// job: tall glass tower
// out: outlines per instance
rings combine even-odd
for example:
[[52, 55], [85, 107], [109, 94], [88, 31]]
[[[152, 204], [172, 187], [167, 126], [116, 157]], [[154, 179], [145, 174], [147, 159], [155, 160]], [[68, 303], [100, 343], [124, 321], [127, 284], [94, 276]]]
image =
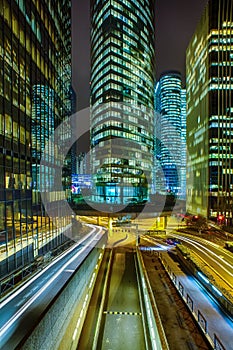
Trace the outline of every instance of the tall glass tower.
[[233, 148], [232, 144], [233, 126], [233, 109], [232, 100], [233, 78], [232, 74], [233, 64], [233, 55], [232, 51], [233, 41], [233, 4], [231, 0], [210, 0], [205, 10], [187, 49], [186, 61], [187, 93], [187, 139], [188, 153], [187, 176], [187, 209], [194, 214], [198, 213], [216, 219], [220, 214], [224, 216], [227, 223], [232, 222], [233, 212]]
[[[70, 114], [71, 104], [70, 100], [71, 68], [71, 6], [70, 1], [41, 1], [29, 1], [25, 0], [17, 1], [0, 0], [0, 7], [0, 152], [0, 234], [1, 240], [0, 263], [0, 278], [14, 271], [18, 274], [24, 275], [33, 268], [35, 258], [47, 252], [53, 251], [68, 239], [64, 234], [69, 222], [68, 218], [59, 217], [60, 226], [56, 225], [45, 213], [41, 199], [39, 185], [40, 161], [46, 143], [53, 130]], [[58, 199], [55, 206], [60, 206]]]
[[95, 180], [95, 186], [93, 196], [95, 201], [105, 203], [114, 203], [118, 204], [141, 201], [148, 198], [150, 187], [153, 158], [153, 120], [154, 52], [154, 2], [147, 0], [126, 1], [122, 0], [91, 0], [91, 19], [92, 23], [91, 36], [91, 140], [92, 170]]
[[155, 151], [156, 155], [156, 163], [155, 165], [156, 169], [155, 182], [157, 182], [156, 191], [164, 195], [167, 192], [171, 192], [176, 195], [181, 196], [181, 167], [183, 158], [181, 157], [182, 145], [182, 116], [185, 106], [183, 106], [184, 101], [181, 86], [181, 74], [176, 71], [168, 71], [161, 74], [159, 81], [157, 83], [155, 91], [156, 99], [156, 117], [157, 121], [155, 126], [156, 130], [156, 147]]

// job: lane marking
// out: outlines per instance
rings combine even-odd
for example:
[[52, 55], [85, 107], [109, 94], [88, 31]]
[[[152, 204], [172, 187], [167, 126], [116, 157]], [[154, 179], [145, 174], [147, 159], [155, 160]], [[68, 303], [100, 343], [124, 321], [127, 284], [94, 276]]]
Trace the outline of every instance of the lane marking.
[[102, 313], [106, 314], [115, 315], [133, 315], [131, 316], [136, 315], [140, 316], [143, 315], [139, 312], [130, 312], [114, 311], [105, 311]]

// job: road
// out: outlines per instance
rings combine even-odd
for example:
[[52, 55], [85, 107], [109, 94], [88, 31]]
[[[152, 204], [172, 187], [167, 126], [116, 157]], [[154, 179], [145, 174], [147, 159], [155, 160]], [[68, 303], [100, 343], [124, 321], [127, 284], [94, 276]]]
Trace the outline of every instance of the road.
[[40, 316], [45, 309], [62, 288], [63, 286], [78, 267], [85, 257], [96, 244], [102, 235], [102, 228], [97, 227], [90, 225], [90, 233], [84, 237], [51, 263], [18, 289], [5, 299], [1, 304], [0, 333], [0, 346], [1, 350], [5, 350], [14, 349], [19, 343], [37, 323]]
[[[113, 257], [109, 269], [110, 273], [107, 279], [107, 284], [106, 293], [103, 293], [103, 285], [106, 280], [103, 281], [107, 269], [106, 266], [102, 267], [102, 271], [96, 284], [95, 290], [89, 306], [87, 317], [83, 328], [79, 344], [77, 349], [91, 349], [94, 342], [98, 349], [107, 350], [112, 349], [116, 350], [127, 349], [142, 350], [146, 349], [144, 331], [141, 308], [140, 304], [137, 279], [135, 265], [135, 255], [130, 248], [123, 247], [113, 249]], [[96, 313], [100, 313], [101, 319], [98, 340], [94, 341], [94, 337], [96, 333], [97, 318]], [[99, 306], [102, 301], [103, 309], [99, 310]]]
[[141, 350], [145, 349], [144, 331], [143, 327], [141, 310], [140, 306], [137, 279], [135, 269], [135, 257], [132, 252], [116, 251], [114, 257], [113, 267], [111, 277], [108, 302], [104, 311], [105, 319], [101, 350], [116, 349], [128, 349]]
[[214, 271], [222, 280], [226, 282], [228, 286], [227, 289], [231, 291], [233, 290], [233, 254], [225, 249], [220, 245], [204, 239], [200, 237], [186, 234], [182, 234], [172, 233], [171, 236], [178, 238], [181, 242], [194, 251], [206, 265], [210, 266]]
[[[154, 244], [151, 248], [154, 254], [160, 253], [165, 264], [172, 271], [172, 275], [177, 277], [173, 279], [178, 287], [180, 282], [184, 289], [184, 296], [189, 295], [193, 301], [195, 314], [197, 315], [199, 310], [206, 320], [207, 330], [208, 334], [214, 343], [215, 333], [225, 347], [220, 348], [221, 349], [233, 350], [233, 345], [232, 341], [233, 337], [233, 323], [214, 300], [201, 286], [196, 280], [195, 278], [187, 274], [180, 266], [179, 262], [171, 258], [172, 254], [167, 254], [167, 252], [172, 251], [174, 247], [165, 243], [164, 240], [156, 238], [145, 237], [146, 244]], [[208, 263], [213, 264], [213, 259], [217, 260], [215, 266], [220, 274], [223, 267], [227, 270], [226, 275], [230, 284], [232, 268], [229, 266], [232, 256], [226, 251], [224, 256], [226, 261], [222, 261], [223, 248], [212, 244], [198, 237], [192, 237], [174, 233], [169, 236], [178, 237], [185, 244], [187, 244]]]

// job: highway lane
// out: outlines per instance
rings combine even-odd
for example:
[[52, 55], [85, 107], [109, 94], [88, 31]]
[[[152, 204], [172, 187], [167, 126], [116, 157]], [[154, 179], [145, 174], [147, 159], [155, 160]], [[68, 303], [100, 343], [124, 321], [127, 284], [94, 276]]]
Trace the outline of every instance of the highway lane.
[[[207, 265], [223, 280], [224, 280], [228, 287], [227, 286], [228, 291], [233, 289], [233, 254], [225, 249], [221, 246], [217, 244], [200, 237], [189, 234], [182, 233], [178, 233], [175, 231], [169, 233], [169, 237], [177, 238], [182, 244], [186, 246], [190, 249], [200, 258], [203, 263]], [[166, 250], [172, 247], [172, 246], [162, 241], [162, 239], [152, 237], [152, 240], [161, 247], [161, 250]]]
[[[168, 270], [172, 272], [171, 276], [174, 282], [174, 275], [176, 276], [175, 283], [178, 289], [179, 283], [181, 283], [184, 289], [183, 293], [185, 300], [187, 297], [187, 293], [193, 302], [194, 313], [198, 316], [198, 309], [207, 321], [207, 331], [213, 342], [214, 342], [214, 334], [216, 334], [224, 346], [226, 350], [233, 350], [233, 345], [232, 341], [233, 337], [233, 322], [227, 317], [225, 313], [214, 300], [196, 280], [194, 277], [186, 273], [181, 269], [179, 261], [176, 260], [174, 254], [168, 254], [167, 251], [173, 251], [174, 247], [165, 243], [160, 239], [152, 239], [146, 236], [143, 240], [148, 246], [140, 248], [144, 251], [148, 251], [152, 254], [160, 254], [165, 265], [170, 267]], [[215, 349], [224, 349], [218, 347]], [[153, 246], [150, 245], [153, 241]]]
[[137, 281], [135, 254], [133, 253], [132, 248], [118, 247], [112, 250], [112, 259], [104, 258], [101, 266], [100, 273], [97, 278], [96, 284], [82, 332], [77, 349], [125, 349], [141, 350], [146, 349], [143, 320]]
[[226, 281], [229, 286], [229, 288], [233, 289], [233, 254], [220, 246], [212, 242], [206, 240], [200, 237], [188, 235], [172, 234], [172, 236], [177, 238], [184, 244], [191, 249], [208, 265], [224, 280]]
[[145, 343], [140, 302], [139, 300], [138, 287], [135, 268], [134, 253], [125, 251], [118, 248], [114, 253], [112, 271], [110, 281], [108, 298], [104, 312], [104, 324], [102, 338], [98, 345], [102, 349], [127, 349], [142, 350], [146, 348]]
[[102, 228], [89, 225], [91, 232], [83, 238], [36, 275], [7, 298], [1, 303], [0, 336], [1, 341], [0, 345], [1, 349], [14, 349], [17, 344], [25, 337], [28, 331], [35, 326], [41, 314], [49, 304], [65, 283], [69, 279], [71, 275], [78, 267], [84, 258], [95, 245], [102, 233]]

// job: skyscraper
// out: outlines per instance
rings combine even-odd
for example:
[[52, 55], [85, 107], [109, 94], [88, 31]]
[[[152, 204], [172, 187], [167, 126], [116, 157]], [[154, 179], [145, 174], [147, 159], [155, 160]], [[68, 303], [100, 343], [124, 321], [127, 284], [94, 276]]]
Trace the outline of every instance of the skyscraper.
[[[0, 266], [0, 275], [5, 276], [13, 270], [23, 274], [30, 269], [30, 265], [37, 256], [54, 249], [68, 239], [63, 235], [64, 231], [57, 228], [44, 211], [40, 196], [40, 161], [45, 145], [53, 131], [70, 112], [70, 101], [69, 90], [71, 82], [71, 60], [70, 1], [59, 1], [55, 3], [51, 1], [14, 1], [0, 0], [0, 7], [0, 122], [0, 235], [1, 239]], [[66, 226], [66, 218], [62, 218], [64, 227]]]
[[153, 97], [154, 75], [154, 2], [147, 0], [128, 1], [118, 0], [103, 1], [91, 0], [91, 19], [92, 23], [91, 38], [91, 105], [92, 109], [91, 124], [92, 172], [95, 178], [94, 200], [105, 203], [127, 203], [132, 200], [139, 201], [148, 198], [148, 185], [151, 181], [151, 175], [153, 160]]
[[176, 71], [168, 71], [161, 74], [160, 78], [156, 85], [155, 94], [156, 123], [155, 128], [156, 132], [155, 153], [155, 187], [157, 192], [164, 194], [167, 192], [171, 192], [177, 196], [181, 197], [181, 190], [182, 186], [181, 177], [182, 172], [181, 169], [186, 166], [185, 155], [185, 149], [183, 143], [183, 139], [185, 135], [183, 128], [185, 127], [185, 94], [181, 87], [181, 74]]
[[195, 31], [187, 50], [186, 60], [187, 72], [187, 139], [188, 153], [187, 176], [187, 209], [193, 213], [200, 213], [209, 217], [215, 218], [222, 213], [228, 221], [232, 221], [233, 170], [233, 154], [232, 141], [233, 127], [232, 120], [233, 116], [232, 95], [233, 79], [232, 75], [233, 59], [232, 49], [233, 41], [233, 4], [231, 0], [210, 0], [205, 9], [200, 22]]

